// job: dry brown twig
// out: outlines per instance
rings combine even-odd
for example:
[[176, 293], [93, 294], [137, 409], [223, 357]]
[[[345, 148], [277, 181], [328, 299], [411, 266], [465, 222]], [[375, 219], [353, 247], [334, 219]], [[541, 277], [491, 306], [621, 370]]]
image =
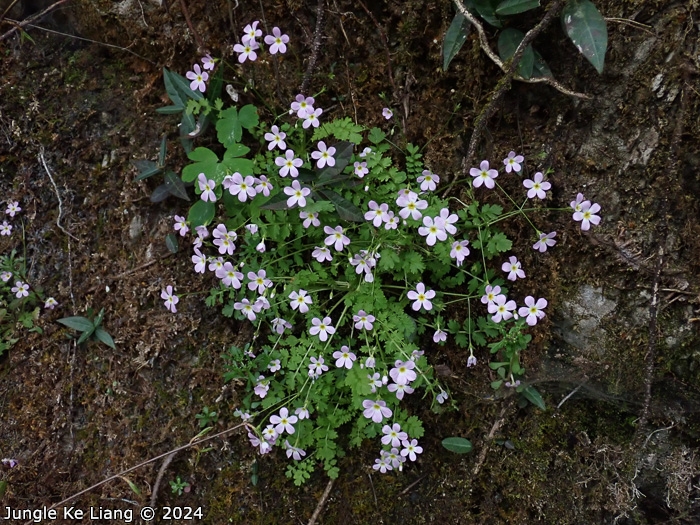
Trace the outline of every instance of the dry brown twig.
[[321, 45], [321, 41], [323, 34], [323, 26], [325, 9], [324, 4], [325, 0], [319, 0], [317, 7], [317, 18], [312, 51], [302, 83], [300, 87], [300, 93], [306, 94], [312, 74], [317, 62]]
[[63, 4], [64, 4], [69, 0], [59, 0], [42, 11], [20, 22], [15, 21], [8, 19], [6, 19], [10, 22], [14, 23], [14, 27], [5, 33], [0, 37], [0, 42], [6, 38], [12, 34], [17, 30], [31, 24], [35, 21], [40, 19], [51, 11]]
[[320, 514], [334, 484], [334, 479], [330, 479], [327, 485], [309, 522], [308, 521], [308, 525], [314, 525]]

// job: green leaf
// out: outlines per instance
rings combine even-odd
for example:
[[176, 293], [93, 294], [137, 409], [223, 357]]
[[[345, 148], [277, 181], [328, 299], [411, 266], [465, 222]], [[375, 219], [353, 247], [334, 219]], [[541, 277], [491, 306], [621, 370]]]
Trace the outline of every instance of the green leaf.
[[207, 202], [200, 199], [190, 208], [188, 215], [188, 221], [193, 229], [198, 226], [203, 225], [208, 225], [213, 220], [215, 213], [215, 203], [207, 201]]
[[199, 147], [187, 154], [189, 159], [196, 163], [185, 166], [182, 171], [182, 180], [185, 182], [192, 182], [198, 177], [199, 173], [203, 173], [209, 178], [213, 179], [216, 174], [219, 160], [217, 155], [208, 148]]
[[491, 254], [495, 255], [498, 253], [503, 253], [509, 251], [512, 247], [512, 242], [506, 237], [504, 233], [498, 232], [489, 239], [487, 243], [487, 251]]
[[260, 209], [267, 210], [285, 210], [290, 208], [287, 205], [287, 201], [289, 196], [284, 193], [283, 190], [281, 190], [271, 196], [264, 204], [260, 206]]
[[490, 0], [467, 0], [465, 3], [468, 8], [475, 11], [488, 23], [493, 26], [499, 28], [503, 26], [500, 21], [496, 16], [494, 6], [494, 1]]
[[386, 137], [386, 134], [379, 128], [375, 127], [370, 130], [368, 136], [368, 140], [372, 143], [376, 145], [383, 141]]
[[114, 342], [110, 334], [103, 329], [98, 327], [95, 331], [95, 337], [100, 341], [108, 346], [113, 349], [116, 349]]
[[[507, 28], [501, 32], [499, 36], [498, 45], [499, 55], [504, 62], [511, 59], [520, 43], [526, 34], [514, 28]], [[531, 45], [528, 45], [524, 53], [518, 66], [518, 74], [525, 79], [531, 78], [534, 64], [534, 53]]]
[[218, 120], [216, 124], [217, 136], [218, 140], [227, 148], [241, 140], [242, 136], [242, 127], [237, 108], [231, 107], [221, 112]]
[[137, 485], [127, 478], [123, 476], [119, 477], [126, 482], [129, 486], [132, 491], [137, 495], [141, 495], [141, 492]]
[[165, 185], [169, 192], [171, 194], [181, 199], [185, 200], [190, 201], [186, 188], [180, 177], [170, 170], [166, 172], [164, 179], [165, 179]]
[[152, 193], [150, 197], [151, 202], [156, 203], [161, 202], [167, 198], [171, 195], [170, 189], [167, 184], [164, 183], [156, 187]]
[[93, 330], [94, 326], [91, 320], [81, 316], [74, 316], [56, 320], [60, 323], [70, 328], [83, 332], [89, 331]]
[[172, 106], [167, 106], [159, 108], [156, 109], [156, 112], [160, 114], [175, 114], [183, 112], [186, 108], [183, 106], [170, 105]]
[[3, 480], [1, 481], [0, 482], [0, 498], [1, 500], [4, 496], [8, 487], [8, 485], [7, 481]]
[[349, 163], [354, 145], [349, 142], [340, 142], [335, 145], [336, 151], [334, 155], [335, 164], [332, 166], [325, 166], [319, 173], [318, 182], [317, 187], [342, 179], [348, 178], [345, 176], [340, 177], [341, 173]]
[[500, 2], [495, 11], [497, 15], [512, 15], [522, 13], [536, 8], [540, 6], [540, 0], [505, 0]]
[[185, 112], [183, 113], [179, 128], [180, 132], [180, 141], [183, 148], [188, 155], [192, 150], [193, 144], [193, 140], [188, 134], [195, 130], [195, 119], [193, 114], [189, 114]]
[[249, 104], [241, 108], [238, 116], [239, 120], [241, 126], [249, 131], [250, 131], [259, 124], [259, 119], [257, 109], [254, 105]]
[[450, 26], [445, 34], [443, 45], [443, 71], [447, 71], [448, 66], [464, 44], [471, 28], [471, 24], [464, 16], [461, 12], [457, 12]]
[[545, 403], [539, 392], [532, 386], [529, 386], [522, 389], [521, 394], [531, 403], [542, 410], [546, 409]]
[[179, 243], [176, 234], [170, 233], [166, 236], [165, 241], [166, 245], [169, 251], [174, 254], [178, 252], [179, 248]]
[[442, 443], [443, 447], [452, 452], [460, 454], [468, 453], [473, 449], [472, 443], [468, 440], [464, 438], [458, 437], [451, 437], [443, 440]]
[[[163, 72], [164, 80], [166, 91], [170, 99], [174, 105], [183, 108], [180, 110], [184, 110], [185, 102], [176, 87], [171, 72], [165, 68], [163, 68]], [[158, 108], [161, 109], [168, 109], [166, 108]]]
[[538, 51], [533, 48], [535, 57], [534, 62], [533, 68], [533, 72], [532, 76], [536, 78], [539, 77], [546, 77], [553, 78], [553, 75], [549, 67], [542, 56]]
[[187, 99], [201, 100], [204, 96], [198, 91], [193, 91], [190, 87], [190, 81], [181, 75], [167, 70], [164, 67], [164, 73], [166, 73], [169, 78], [172, 85], [180, 96], [180, 100], [184, 103]]
[[593, 3], [589, 0], [571, 0], [563, 9], [561, 17], [564, 30], [581, 54], [595, 67], [599, 74], [603, 72], [605, 56], [607, 48], [608, 38], [606, 21]]

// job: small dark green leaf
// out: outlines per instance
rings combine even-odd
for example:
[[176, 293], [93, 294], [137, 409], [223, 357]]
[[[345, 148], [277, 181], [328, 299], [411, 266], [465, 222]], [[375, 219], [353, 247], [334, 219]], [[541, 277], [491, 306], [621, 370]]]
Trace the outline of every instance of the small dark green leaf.
[[169, 186], [164, 183], [155, 188], [150, 197], [151, 202], [156, 203], [161, 202], [170, 196], [171, 194]]
[[549, 67], [541, 55], [538, 51], [533, 49], [534, 50], [535, 60], [534, 58], [533, 73], [532, 75], [534, 78], [539, 77], [546, 77], [553, 78], [553, 75]]
[[[171, 76], [171, 72], [165, 68], [163, 68], [163, 72], [164, 80], [166, 91], [169, 97], [175, 106], [182, 107], [183, 110], [185, 106], [185, 102], [177, 89]], [[158, 108], [162, 110], [167, 108]]]
[[488, 23], [493, 26], [499, 28], [503, 26], [495, 14], [494, 3], [492, 0], [467, 0], [465, 3], [470, 10], [474, 10]]
[[567, 3], [562, 12], [561, 19], [565, 31], [580, 53], [595, 67], [599, 74], [603, 73], [604, 63], [608, 40], [607, 27], [605, 19], [590, 0], [572, 0]]
[[135, 180], [136, 181], [142, 180], [162, 172], [162, 167], [158, 166], [155, 162], [147, 160], [136, 160], [131, 163], [140, 171]]
[[79, 339], [78, 338], [77, 344], [81, 344], [88, 340], [93, 334], [95, 330], [95, 328], [94, 327], [89, 330], [84, 332], [83, 332]]
[[495, 10], [496, 14], [504, 16], [518, 14], [534, 9], [540, 6], [540, 0], [505, 0], [501, 2]]
[[93, 322], [91, 320], [81, 316], [74, 316], [56, 320], [60, 323], [70, 328], [83, 332], [90, 330], [94, 328]]
[[170, 170], [165, 173], [165, 185], [170, 193], [171, 194], [181, 199], [185, 200], [190, 201], [186, 188], [180, 177]]
[[156, 112], [160, 114], [176, 114], [185, 111], [185, 106], [171, 105], [172, 106], [167, 106], [159, 108], [156, 109]]
[[364, 216], [360, 209], [337, 193], [327, 189], [323, 190], [318, 190], [318, 193], [334, 204], [337, 212], [341, 219], [353, 222], [364, 222]]
[[386, 134], [379, 128], [375, 127], [370, 130], [368, 134], [368, 140], [372, 143], [376, 145], [383, 141], [386, 137]]
[[446, 71], [450, 63], [462, 47], [468, 35], [471, 28], [471, 24], [464, 16], [461, 12], [457, 12], [450, 26], [445, 34], [443, 42], [443, 71]]
[[193, 149], [193, 139], [188, 135], [195, 130], [196, 125], [194, 115], [192, 114], [183, 113], [180, 125], [180, 141], [183, 148], [188, 155]]
[[98, 327], [95, 331], [95, 337], [100, 341], [108, 346], [113, 349], [116, 349], [114, 342], [110, 334], [103, 329]]
[[[501, 32], [499, 36], [498, 45], [499, 55], [504, 62], [511, 59], [523, 38], [525, 34], [518, 30], [513, 28], [507, 28]], [[531, 78], [534, 64], [534, 53], [531, 45], [528, 45], [524, 53], [518, 66], [518, 74], [525, 79]]]
[[546, 409], [545, 403], [539, 392], [532, 386], [529, 386], [522, 389], [521, 393], [528, 401], [542, 410]]
[[207, 201], [206, 202], [200, 199], [190, 208], [188, 215], [188, 221], [192, 228], [202, 225], [208, 225], [213, 220], [215, 213], [215, 203]]
[[178, 252], [179, 248], [179, 242], [177, 236], [173, 233], [169, 233], [165, 239], [166, 246], [170, 252], [174, 254]]
[[443, 440], [442, 443], [443, 447], [452, 452], [460, 454], [468, 453], [473, 449], [472, 443], [468, 440], [464, 438], [458, 437], [451, 437]]
[[[171, 71], [168, 71], [171, 83], [177, 91], [181, 98], [183, 105], [185, 105], [187, 99], [201, 100], [203, 96], [200, 91], [193, 91], [190, 87], [190, 81], [181, 75], [178, 74]], [[178, 103], [173, 100], [174, 103]]]

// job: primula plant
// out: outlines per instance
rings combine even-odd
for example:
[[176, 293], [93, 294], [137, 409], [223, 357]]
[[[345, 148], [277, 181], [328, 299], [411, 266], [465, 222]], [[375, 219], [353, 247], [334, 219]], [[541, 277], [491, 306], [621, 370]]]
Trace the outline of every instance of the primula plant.
[[[530, 273], [512, 252], [512, 242], [498, 226], [505, 220], [523, 217], [532, 227], [533, 249], [543, 253], [557, 244], [556, 233], [541, 231], [534, 223], [550, 185], [543, 172], [526, 179], [525, 158], [511, 151], [497, 170], [485, 159], [461, 183], [461, 198], [440, 198], [441, 178], [422, 163], [420, 148], [407, 142], [401, 148], [388, 141], [386, 132], [376, 127], [368, 129], [343, 116], [329, 120], [316, 98], [301, 93], [268, 122], [260, 119], [262, 111], [252, 104], [225, 108], [221, 98], [206, 106], [220, 145], [189, 149], [190, 164], [181, 171], [182, 182], [194, 185], [195, 201], [186, 215], [175, 217], [174, 230], [182, 239], [191, 238], [193, 270], [214, 284], [205, 303], [220, 308], [223, 315], [254, 326], [254, 338], [242, 348], [232, 347], [225, 353], [225, 379], [245, 383], [245, 396], [235, 414], [250, 423], [249, 441], [263, 455], [279, 446], [291, 461], [286, 474], [301, 485], [320, 464], [332, 478], [339, 474], [338, 460], [351, 448], [371, 439], [379, 454], [372, 468], [382, 473], [402, 469], [422, 452], [423, 423], [409, 409], [408, 400], [421, 400], [436, 410], [449, 399], [447, 388], [438, 381], [422, 343], [444, 344], [450, 339], [465, 349], [465, 366], [477, 366], [478, 356], [491, 355], [492, 388], [512, 388], [540, 407], [545, 406], [537, 391], [520, 383], [526, 373], [519, 358], [531, 340], [530, 329], [546, 316], [547, 299], [517, 293], [517, 282]], [[491, 191], [502, 191], [498, 176], [522, 178], [523, 198], [507, 196], [511, 209], [483, 202]], [[571, 207], [583, 230], [598, 222], [598, 207], [579, 196]], [[247, 26], [238, 61], [253, 60], [260, 31], [255, 23]], [[206, 91], [195, 77], [190, 87], [173, 72], [165, 72], [180, 95], [197, 101], [195, 90]], [[170, 284], [160, 295], [173, 315], [182, 304]], [[278, 52], [289, 42], [273, 31]], [[451, 319], [457, 302], [461, 312]], [[382, 116], [392, 118], [386, 107]]]

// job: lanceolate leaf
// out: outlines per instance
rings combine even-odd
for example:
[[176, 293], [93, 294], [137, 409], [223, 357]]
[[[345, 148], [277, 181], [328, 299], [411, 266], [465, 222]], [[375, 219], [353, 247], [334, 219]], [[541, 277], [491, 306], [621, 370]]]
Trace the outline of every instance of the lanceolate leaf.
[[442, 443], [443, 447], [452, 452], [462, 454], [470, 452], [472, 449], [472, 443], [468, 440], [464, 438], [458, 437], [451, 437], [443, 440]]
[[532, 77], [546, 77], [553, 78], [553, 74], [544, 59], [538, 51], [534, 50], [535, 60], [534, 58], [533, 72]]
[[170, 233], [165, 237], [165, 242], [168, 249], [171, 253], [177, 253], [179, 249], [179, 243], [177, 237], [174, 233]]
[[181, 199], [189, 201], [190, 199], [188, 195], [184, 184], [180, 178], [172, 171], [168, 171], [165, 175], [165, 184], [170, 194], [171, 194]]
[[468, 36], [471, 27], [471, 23], [463, 16], [461, 12], [457, 12], [452, 22], [445, 35], [443, 43], [443, 71], [446, 71], [450, 63], [462, 47]]
[[603, 70], [608, 38], [605, 19], [590, 0], [570, 0], [562, 11], [562, 23], [566, 33], [577, 48], [596, 69], [600, 75]]
[[318, 190], [318, 193], [335, 205], [337, 213], [338, 213], [341, 219], [353, 222], [363, 222], [364, 218], [360, 209], [340, 195], [330, 190], [326, 189], [324, 190]]
[[[518, 46], [525, 36], [521, 31], [511, 28], [507, 28], [500, 33], [498, 44], [499, 54], [502, 60], [506, 61], [513, 57]], [[529, 79], [532, 75], [534, 63], [534, 53], [531, 45], [528, 45], [524, 53], [518, 66], [518, 74], [525, 79]]]
[[546, 406], [544, 400], [536, 389], [532, 386], [528, 386], [521, 391], [522, 395], [529, 401], [534, 405], [541, 409], [541, 410], [545, 410]]
[[93, 322], [85, 317], [79, 316], [74, 316], [60, 319], [56, 321], [70, 328], [77, 330], [81, 332], [85, 332], [94, 328]]
[[539, 7], [541, 1], [537, 0], [505, 0], [500, 2], [495, 11], [497, 15], [510, 15], [519, 14], [533, 9]]
[[479, 15], [487, 22], [493, 26], [498, 28], [502, 27], [500, 20], [496, 17], [494, 6], [494, 0], [467, 0], [465, 3], [470, 10], [476, 10]]
[[116, 349], [114, 342], [110, 334], [103, 329], [98, 327], [95, 331], [95, 336], [97, 339], [113, 349]]

